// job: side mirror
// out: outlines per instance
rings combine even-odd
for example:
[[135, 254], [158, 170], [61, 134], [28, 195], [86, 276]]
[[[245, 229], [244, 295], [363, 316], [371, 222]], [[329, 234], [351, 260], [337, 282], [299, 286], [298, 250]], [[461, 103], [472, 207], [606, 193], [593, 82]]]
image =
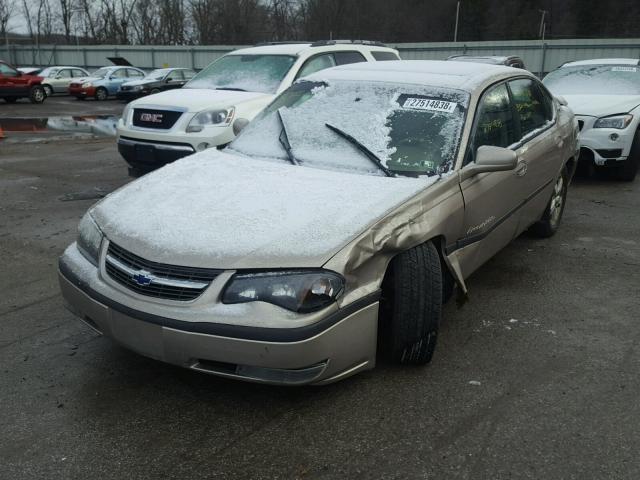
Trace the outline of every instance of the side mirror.
[[568, 103], [566, 99], [562, 96], [556, 95], [555, 97], [562, 106], [568, 106]]
[[506, 171], [513, 170], [517, 165], [517, 154], [512, 150], [506, 148], [491, 146], [480, 146], [477, 150], [474, 163], [468, 165], [461, 170], [461, 181], [481, 173], [489, 172]]
[[170, 77], [166, 79], [166, 82], [170, 82], [174, 80]]

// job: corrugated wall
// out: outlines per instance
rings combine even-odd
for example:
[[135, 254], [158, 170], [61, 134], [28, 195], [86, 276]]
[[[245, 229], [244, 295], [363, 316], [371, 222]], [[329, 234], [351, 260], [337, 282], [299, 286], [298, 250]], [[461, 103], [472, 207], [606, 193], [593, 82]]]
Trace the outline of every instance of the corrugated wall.
[[[583, 59], [610, 57], [628, 57], [640, 59], [640, 39], [573, 39], [567, 40], [531, 41], [471, 42], [406, 43], [394, 45], [400, 52], [403, 59], [444, 59], [453, 54], [464, 53], [484, 55], [520, 55], [530, 70], [537, 73], [550, 71], [567, 61]], [[121, 56], [126, 58], [134, 65], [147, 69], [169, 66], [193, 67], [199, 70], [222, 55], [242, 46], [199, 46], [193, 47], [165, 46], [63, 46], [43, 45], [39, 47], [19, 45], [10, 45], [8, 51], [6, 45], [0, 45], [0, 57], [14, 64], [23, 66], [74, 65], [95, 68], [109, 63], [106, 57]]]

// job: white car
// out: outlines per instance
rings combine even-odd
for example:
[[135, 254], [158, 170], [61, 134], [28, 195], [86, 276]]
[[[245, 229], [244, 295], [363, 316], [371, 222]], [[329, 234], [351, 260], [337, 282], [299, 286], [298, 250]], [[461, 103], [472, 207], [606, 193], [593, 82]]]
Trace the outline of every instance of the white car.
[[56, 93], [68, 93], [69, 86], [72, 80], [89, 76], [89, 72], [83, 68], [70, 66], [53, 66], [43, 69], [38, 75], [43, 77], [42, 85], [48, 97]]
[[615, 58], [589, 60], [566, 63], [546, 76], [543, 83], [554, 95], [563, 97], [575, 113], [580, 129], [580, 163], [582, 167], [596, 166], [616, 168], [620, 180], [631, 181], [636, 177], [640, 162], [640, 67], [638, 59]]
[[324, 41], [313, 43], [272, 44], [237, 50], [220, 58], [201, 71], [181, 89], [151, 95], [127, 104], [118, 126], [118, 150], [129, 165], [129, 175], [137, 176], [198, 151], [226, 145], [234, 139], [238, 133], [280, 93], [286, 89], [298, 78], [338, 65], [385, 60], [399, 60], [398, 52], [379, 43], [360, 41]]

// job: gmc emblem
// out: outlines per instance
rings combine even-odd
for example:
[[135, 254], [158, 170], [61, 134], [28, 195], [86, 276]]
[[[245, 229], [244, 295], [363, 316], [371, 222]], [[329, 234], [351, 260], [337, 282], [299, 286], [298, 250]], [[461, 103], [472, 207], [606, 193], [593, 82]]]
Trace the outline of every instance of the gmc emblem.
[[141, 121], [155, 123], [162, 123], [163, 118], [163, 114], [151, 113], [141, 113], [140, 118]]

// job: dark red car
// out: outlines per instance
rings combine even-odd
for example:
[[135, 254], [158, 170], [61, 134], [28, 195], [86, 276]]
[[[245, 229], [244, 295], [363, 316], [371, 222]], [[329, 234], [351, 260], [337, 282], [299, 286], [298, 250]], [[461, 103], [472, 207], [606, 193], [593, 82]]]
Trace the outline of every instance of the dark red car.
[[33, 103], [42, 103], [46, 97], [45, 91], [41, 84], [44, 78], [37, 76], [24, 74], [8, 64], [0, 60], [0, 98], [4, 98], [7, 103], [12, 103], [21, 98], [28, 98]]

